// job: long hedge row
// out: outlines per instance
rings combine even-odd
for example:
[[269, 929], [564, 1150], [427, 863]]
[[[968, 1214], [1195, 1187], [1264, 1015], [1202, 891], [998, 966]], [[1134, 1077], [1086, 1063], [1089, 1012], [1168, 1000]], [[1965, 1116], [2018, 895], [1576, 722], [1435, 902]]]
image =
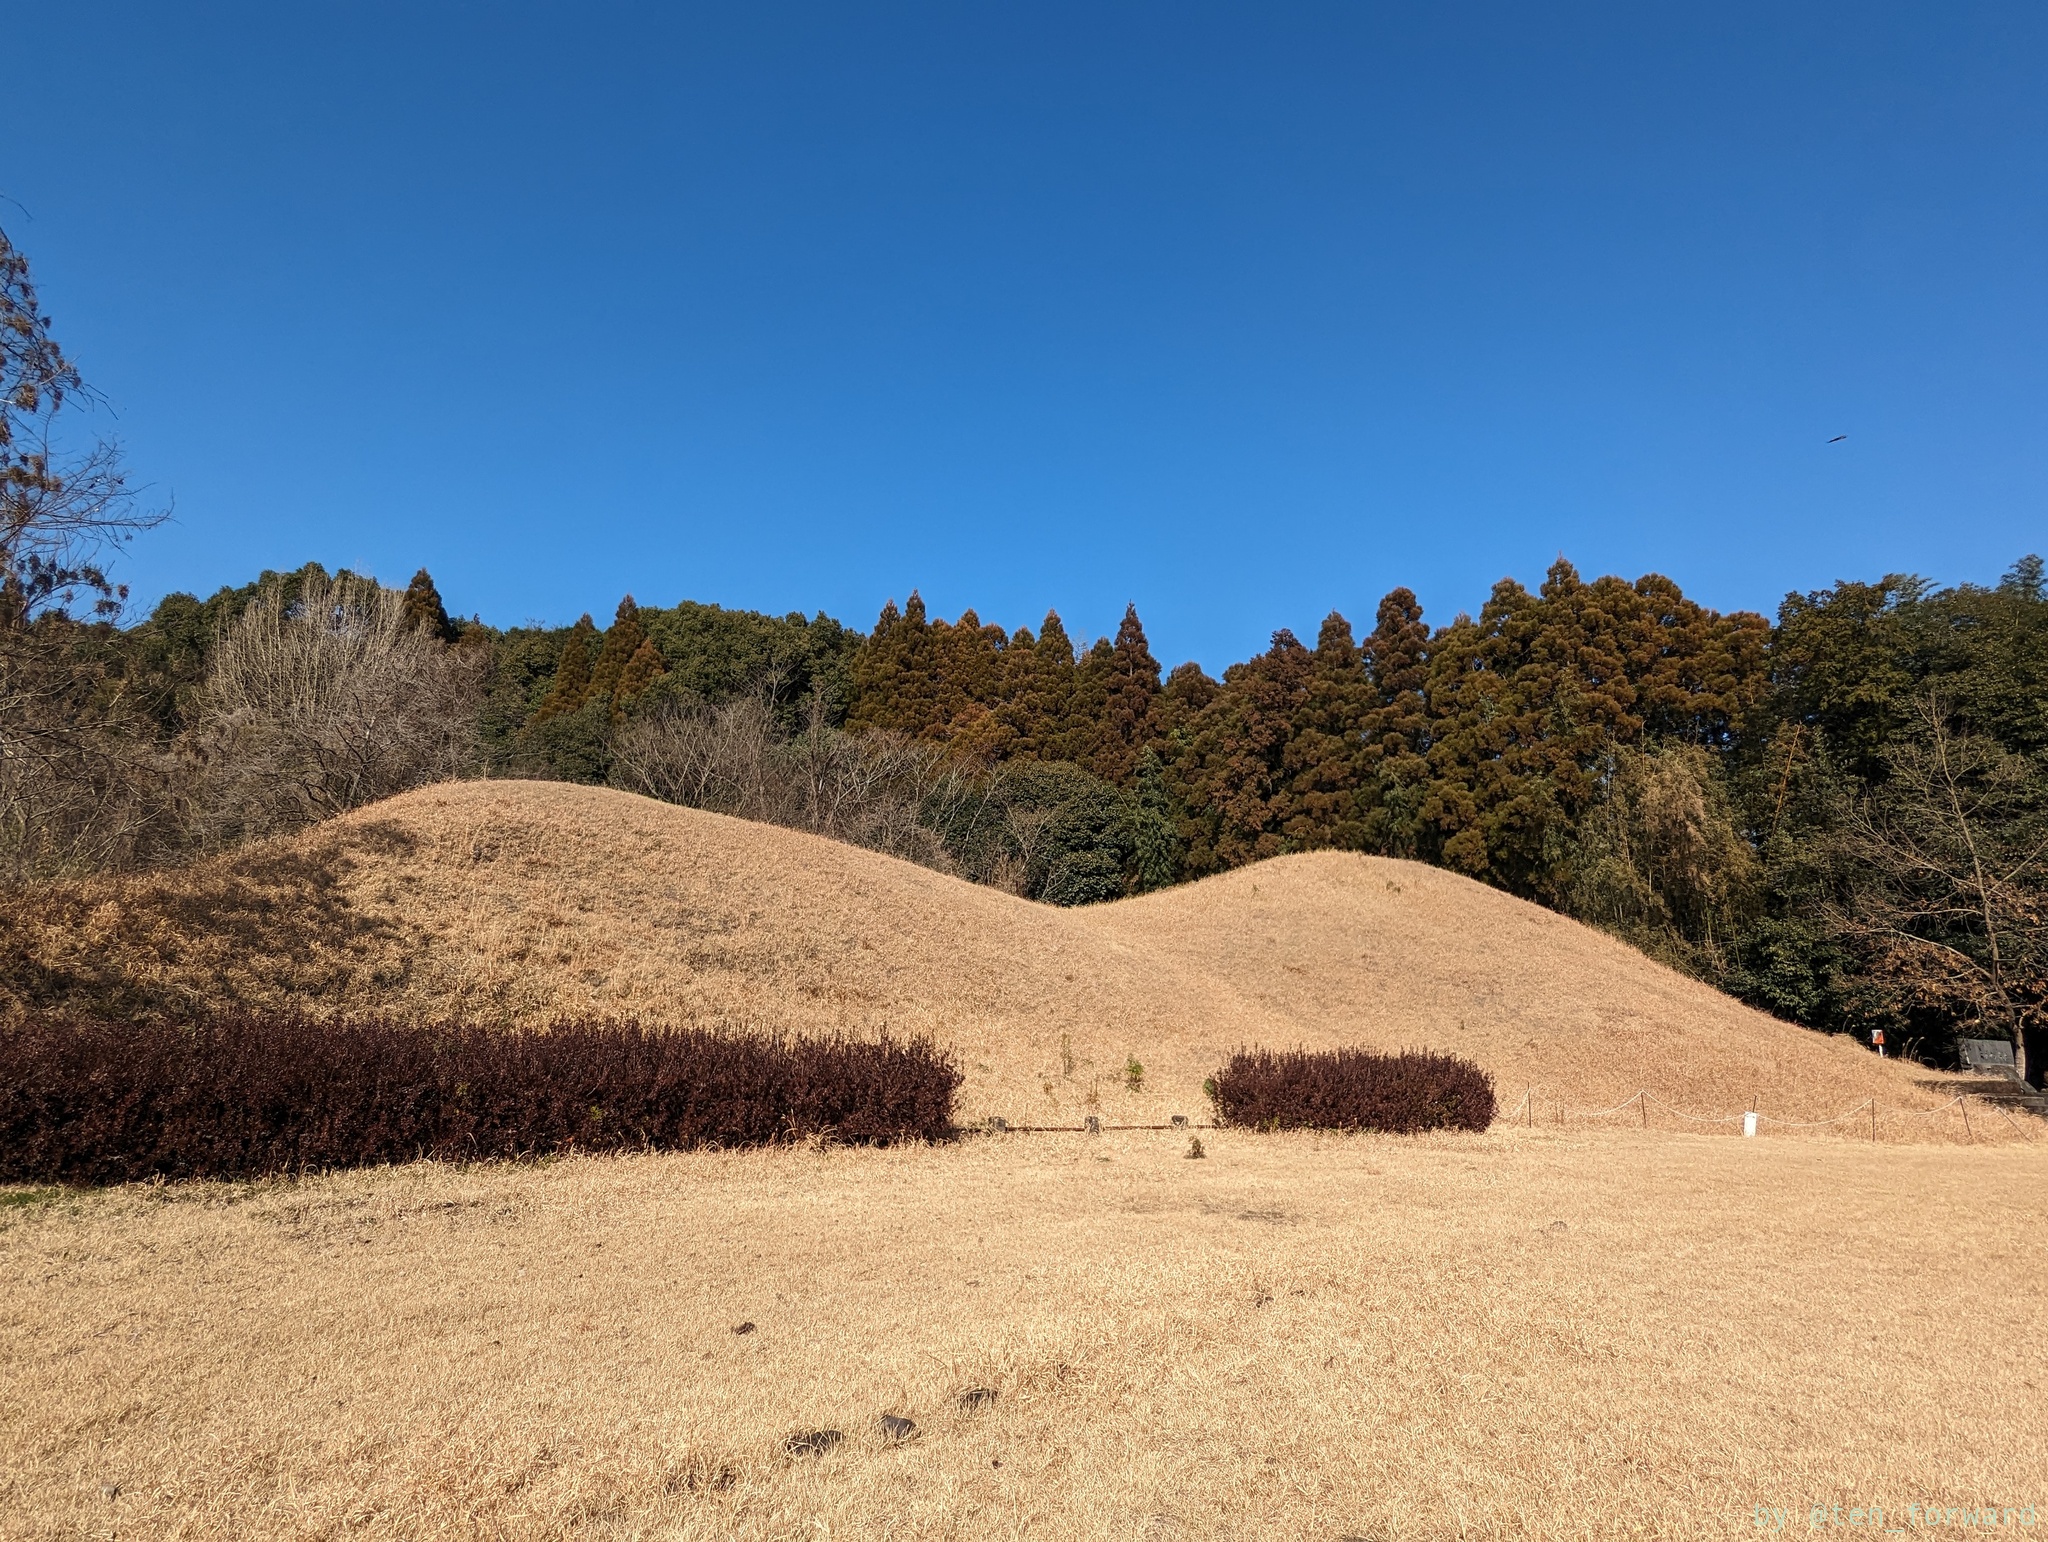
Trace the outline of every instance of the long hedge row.
[[241, 1014], [176, 1025], [35, 1019], [0, 1030], [0, 1181], [102, 1183], [152, 1178], [238, 1177], [430, 1158], [466, 1160], [599, 1150], [752, 1146], [819, 1136], [866, 1145], [946, 1135], [961, 1073], [929, 1040], [867, 1042], [644, 1026], [634, 1021], [561, 1021], [543, 1030]]

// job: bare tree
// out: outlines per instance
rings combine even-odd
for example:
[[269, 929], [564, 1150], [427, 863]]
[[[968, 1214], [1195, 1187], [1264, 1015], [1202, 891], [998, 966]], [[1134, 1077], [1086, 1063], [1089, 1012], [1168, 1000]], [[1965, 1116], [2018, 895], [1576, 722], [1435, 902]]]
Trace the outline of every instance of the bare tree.
[[1851, 814], [1843, 843], [1854, 876], [1849, 895], [1830, 915], [1838, 933], [1866, 956], [1877, 991], [1901, 1015], [1923, 1009], [1955, 1025], [1974, 1025], [2014, 1040], [2048, 1014], [2048, 773], [2037, 758], [2013, 753], [1989, 739], [1955, 732], [1945, 703], [1931, 695], [1920, 702], [1915, 737], [1886, 751], [1888, 778]]
[[106, 550], [166, 516], [139, 509], [115, 444], [101, 439], [66, 455], [55, 429], [65, 406], [93, 399], [77, 368], [51, 335], [49, 319], [41, 313], [26, 258], [0, 230], [0, 632], [19, 630], [45, 607], [67, 608], [83, 593], [92, 595], [103, 614], [116, 610], [122, 592], [109, 582], [100, 561]]
[[100, 566], [106, 550], [164, 516], [138, 511], [114, 444], [100, 440], [66, 451], [57, 425], [65, 407], [93, 400], [76, 367], [55, 340], [38, 302], [26, 258], [0, 230], [0, 874], [13, 879], [133, 860], [170, 827], [168, 789], [154, 742], [95, 656], [90, 629], [73, 622], [68, 610], [83, 594], [103, 620], [116, 615], [122, 594]]
[[[823, 702], [813, 697], [803, 726], [792, 733], [779, 725], [771, 683], [759, 693], [718, 706], [669, 702], [630, 720], [611, 740], [612, 785], [672, 802], [803, 830], [904, 858], [990, 886], [1065, 903], [1100, 897], [1106, 860], [1110, 884], [1121, 889], [1121, 862], [1094, 849], [1119, 816], [1118, 791], [1076, 767], [1015, 763], [992, 768], [943, 747], [876, 730], [845, 732], [827, 724]], [[1085, 883], [1076, 882], [1076, 864], [1088, 864]]]
[[290, 603], [280, 586], [267, 587], [223, 634], [195, 706], [190, 744], [197, 752], [209, 835], [216, 841], [296, 827], [427, 782], [463, 774], [475, 764], [476, 715], [483, 661], [475, 651], [450, 647], [407, 617], [403, 595], [365, 580], [310, 578]]
[[179, 844], [180, 828], [170, 758], [161, 751], [148, 725], [93, 660], [88, 629], [56, 614], [12, 633], [0, 633], [0, 879], [8, 882], [136, 864]]
[[827, 724], [822, 699], [813, 698], [802, 730], [789, 734], [778, 725], [770, 688], [715, 707], [670, 701], [628, 722], [612, 741], [612, 784], [678, 804], [805, 830], [950, 871], [956, 869], [941, 833], [982, 791], [973, 770], [949, 763], [941, 749], [880, 732], [848, 733]]

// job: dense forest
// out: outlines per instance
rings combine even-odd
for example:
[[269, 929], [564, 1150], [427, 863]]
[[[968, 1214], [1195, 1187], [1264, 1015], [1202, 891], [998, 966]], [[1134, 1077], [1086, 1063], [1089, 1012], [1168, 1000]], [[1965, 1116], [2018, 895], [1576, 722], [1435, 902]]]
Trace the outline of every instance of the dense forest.
[[1287, 629], [1215, 680], [1191, 663], [1164, 673], [1133, 607], [1114, 635], [1080, 647], [1053, 613], [1032, 629], [930, 617], [915, 591], [863, 633], [828, 617], [621, 602], [608, 625], [502, 629], [452, 618], [425, 570], [401, 590], [313, 565], [201, 598], [174, 594], [131, 623], [103, 558], [155, 518], [138, 510], [112, 446], [56, 456], [50, 421], [83, 387], [38, 313], [25, 262], [0, 234], [0, 874], [10, 883], [175, 861], [302, 824], [442, 776], [540, 777], [609, 785], [857, 842], [1053, 904], [1097, 903], [1292, 852], [1337, 848], [1434, 862], [1595, 924], [1767, 1011], [1824, 1030], [1884, 1034], [1904, 1053], [1951, 1062], [1958, 1036], [2005, 1036], [2048, 1060], [2048, 594], [2039, 557], [2023, 557], [1995, 585], [1942, 588], [1899, 574], [1786, 597], [1774, 618], [1701, 608], [1666, 577], [1586, 579], [1560, 559], [1535, 593], [1504, 578], [1477, 612], [1432, 625], [1406, 588], [1385, 595], [1364, 632], [1333, 611], [1309, 644]]

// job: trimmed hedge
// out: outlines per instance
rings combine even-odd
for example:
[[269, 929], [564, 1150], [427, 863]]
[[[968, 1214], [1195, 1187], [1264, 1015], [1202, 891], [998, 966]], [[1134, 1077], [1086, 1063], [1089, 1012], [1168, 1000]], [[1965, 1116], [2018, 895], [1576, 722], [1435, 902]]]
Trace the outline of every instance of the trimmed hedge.
[[0, 1031], [0, 1181], [106, 1183], [151, 1178], [225, 1178], [433, 1158], [469, 1160], [597, 1150], [750, 1146], [822, 1136], [856, 1144], [939, 1138], [948, 1133], [960, 1072], [929, 1040], [866, 1042], [647, 1027], [632, 1021], [562, 1021], [543, 1031], [231, 1014], [183, 1025], [36, 1019]]
[[1483, 1131], [1491, 1125], [1497, 1108], [1491, 1076], [1475, 1065], [1455, 1056], [1422, 1050], [1386, 1055], [1363, 1050], [1341, 1049], [1326, 1052], [1239, 1050], [1212, 1081], [1219, 1124], [1265, 1129], [1307, 1128], [1408, 1133], [1441, 1128]]

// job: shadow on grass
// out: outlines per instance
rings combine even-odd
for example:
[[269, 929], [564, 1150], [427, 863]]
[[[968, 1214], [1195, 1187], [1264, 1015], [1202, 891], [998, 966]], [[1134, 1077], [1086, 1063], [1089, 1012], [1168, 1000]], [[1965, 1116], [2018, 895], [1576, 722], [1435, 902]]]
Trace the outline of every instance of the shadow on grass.
[[231, 1007], [279, 1006], [295, 1000], [338, 1010], [368, 988], [385, 989], [403, 980], [409, 960], [398, 916], [366, 908], [350, 894], [347, 879], [364, 861], [387, 862], [410, 854], [418, 839], [393, 823], [369, 823], [292, 840], [267, 842], [239, 853], [182, 868], [117, 878], [45, 884], [0, 896], [0, 1019], [28, 1012], [51, 1012], [118, 1020], [162, 1020]]

